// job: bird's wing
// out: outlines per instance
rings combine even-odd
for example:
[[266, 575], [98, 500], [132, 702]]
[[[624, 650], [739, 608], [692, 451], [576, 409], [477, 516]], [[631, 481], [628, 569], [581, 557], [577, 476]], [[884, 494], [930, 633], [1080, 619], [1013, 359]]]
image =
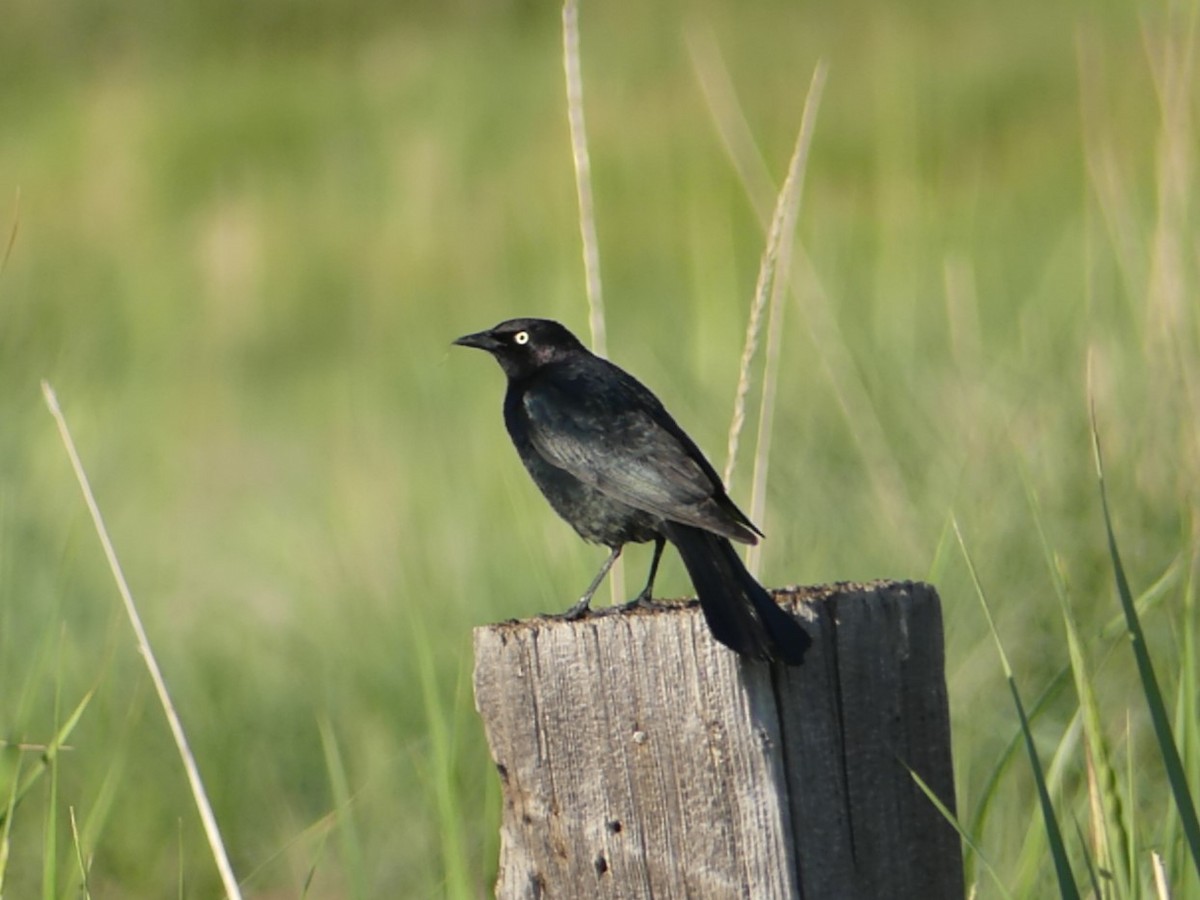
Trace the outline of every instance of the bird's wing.
[[523, 403], [533, 447], [549, 462], [608, 495], [632, 507], [746, 541], [754, 541], [753, 534], [742, 526], [740, 513], [731, 514], [718, 477], [696, 447], [651, 394], [637, 382], [623, 380], [608, 381], [592, 390], [586, 381], [552, 381], [533, 386], [524, 394]]

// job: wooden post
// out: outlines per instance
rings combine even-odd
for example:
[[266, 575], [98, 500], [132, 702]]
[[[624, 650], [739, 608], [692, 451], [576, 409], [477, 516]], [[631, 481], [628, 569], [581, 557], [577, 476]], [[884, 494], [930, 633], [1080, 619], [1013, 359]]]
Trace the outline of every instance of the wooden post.
[[834, 900], [942, 900], [964, 896], [959, 838], [911, 778], [910, 768], [953, 810], [954, 794], [939, 598], [928, 584], [888, 583], [788, 590], [777, 595], [805, 620], [815, 642], [802, 668], [747, 663], [713, 640], [695, 603], [663, 605], [663, 609], [594, 616], [575, 622], [539, 619], [486, 626], [475, 630], [475, 697], [504, 791], [497, 898], [719, 898]]

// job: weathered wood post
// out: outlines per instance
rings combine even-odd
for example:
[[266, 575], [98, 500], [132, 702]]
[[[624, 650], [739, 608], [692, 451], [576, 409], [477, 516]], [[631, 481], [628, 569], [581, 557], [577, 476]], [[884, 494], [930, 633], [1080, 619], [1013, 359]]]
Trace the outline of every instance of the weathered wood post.
[[790, 590], [779, 595], [807, 620], [814, 643], [804, 666], [792, 669], [742, 661], [712, 639], [697, 606], [680, 604], [566, 622], [538, 619], [475, 629], [475, 697], [504, 791], [497, 898], [726, 898], [832, 900], [940, 900], [964, 896], [958, 836], [910, 777], [913, 769], [951, 809], [955, 808], [939, 597], [931, 586], [912, 583], [877, 583]]

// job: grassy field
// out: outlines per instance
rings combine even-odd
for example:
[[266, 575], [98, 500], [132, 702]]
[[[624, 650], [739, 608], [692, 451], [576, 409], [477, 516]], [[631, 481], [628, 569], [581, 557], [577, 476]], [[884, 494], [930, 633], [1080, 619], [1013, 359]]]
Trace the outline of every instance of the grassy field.
[[[0, 281], [0, 752], [0, 790], [38, 769], [38, 752], [89, 690], [95, 692], [62, 753], [6, 819], [5, 896], [79, 897], [73, 809], [93, 897], [214, 897], [220, 887], [182, 771], [38, 383], [55, 386], [195, 751], [246, 896], [309, 897], [477, 897], [489, 892], [497, 853], [498, 791], [471, 703], [471, 626], [568, 606], [602, 559], [546, 508], [511, 451], [500, 420], [502, 377], [492, 364], [448, 342], [513, 315], [554, 316], [585, 335], [587, 322], [556, 5], [264, 2], [167, 5], [121, 0], [89, 10], [62, 0], [16, 0], [0, 30], [0, 235], [18, 229]], [[1014, 897], [1055, 895], [1029, 765], [1008, 752], [1019, 731], [1001, 668], [950, 522], [959, 522], [1028, 704], [1041, 697], [1034, 732], [1082, 881], [1089, 810], [1078, 713], [1054, 578], [1062, 577], [1078, 620], [1135, 840], [1137, 884], [1122, 896], [1149, 896], [1149, 850], [1165, 852], [1178, 897], [1200, 896], [1180, 839], [1116, 604], [1088, 432], [1088, 359], [1115, 527], [1135, 592], [1144, 592], [1146, 637], [1178, 722], [1195, 722], [1195, 578], [1200, 545], [1200, 216], [1196, 196], [1196, 3], [980, 3], [619, 3], [583, 5], [583, 68], [611, 357], [649, 383], [721, 467], [744, 328], [776, 184], [782, 179], [813, 67], [830, 66], [807, 175], [780, 378], [763, 560], [767, 584], [895, 577], [931, 579], [944, 597], [960, 815]], [[727, 78], [759, 152], [739, 177], [705, 95]], [[687, 593], [686, 573], [669, 553], [660, 590]], [[1200, 782], [1200, 746], [1184, 746], [1193, 786]], [[637, 579], [649, 552], [634, 548], [626, 565]], [[749, 466], [741, 465], [731, 491], [746, 499]], [[981, 897], [1003, 896], [974, 864]]]

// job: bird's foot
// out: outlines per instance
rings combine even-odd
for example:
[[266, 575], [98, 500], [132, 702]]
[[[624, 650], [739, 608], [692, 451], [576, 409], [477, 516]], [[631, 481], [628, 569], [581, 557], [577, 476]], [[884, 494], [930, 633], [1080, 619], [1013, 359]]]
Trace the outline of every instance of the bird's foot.
[[551, 614], [548, 618], [554, 618], [566, 621], [575, 621], [586, 617], [591, 613], [590, 606], [591, 596], [585, 596], [569, 609], [559, 614]]
[[651, 594], [648, 590], [645, 590], [637, 596], [620, 607], [621, 611], [628, 611], [640, 609], [650, 609], [657, 608], [659, 604], [653, 600]]

